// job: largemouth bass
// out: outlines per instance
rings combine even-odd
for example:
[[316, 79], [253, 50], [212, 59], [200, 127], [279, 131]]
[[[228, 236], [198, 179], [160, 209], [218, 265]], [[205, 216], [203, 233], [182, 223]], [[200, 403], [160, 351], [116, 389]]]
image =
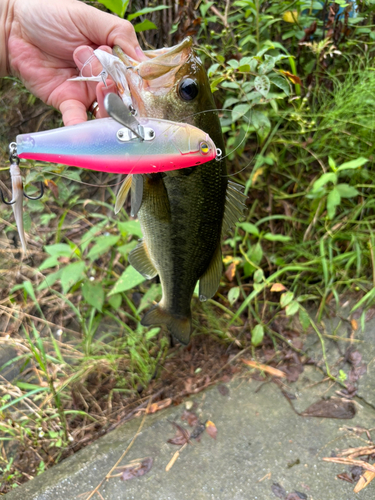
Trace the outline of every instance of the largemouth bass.
[[[132, 193], [132, 215], [138, 215], [144, 237], [129, 255], [129, 261], [141, 274], [149, 279], [159, 275], [162, 288], [162, 300], [145, 314], [141, 322], [144, 326], [165, 324], [172, 335], [183, 344], [188, 344], [191, 332], [191, 301], [196, 284], [199, 279], [199, 299], [204, 301], [213, 296], [219, 286], [222, 270], [221, 235], [234, 225], [243, 212], [246, 196], [242, 194], [241, 186], [228, 181], [225, 159], [215, 160], [208, 163], [184, 169], [157, 174], [128, 176], [117, 197], [116, 212], [120, 209], [130, 188]], [[130, 70], [133, 62], [116, 46], [113, 53], [120, 58], [127, 67], [126, 78], [132, 99], [132, 105], [140, 117], [151, 117], [189, 123], [206, 132], [225, 156], [221, 127], [205, 70], [200, 60], [193, 51], [191, 38], [187, 38], [177, 46], [145, 53], [151, 58]]]

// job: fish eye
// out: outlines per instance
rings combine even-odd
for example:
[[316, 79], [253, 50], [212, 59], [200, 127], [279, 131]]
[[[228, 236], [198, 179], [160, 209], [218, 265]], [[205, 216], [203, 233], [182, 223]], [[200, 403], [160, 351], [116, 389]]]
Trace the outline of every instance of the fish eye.
[[198, 85], [196, 81], [190, 78], [185, 78], [179, 85], [178, 91], [180, 96], [182, 100], [187, 101], [191, 101], [197, 97], [198, 93]]

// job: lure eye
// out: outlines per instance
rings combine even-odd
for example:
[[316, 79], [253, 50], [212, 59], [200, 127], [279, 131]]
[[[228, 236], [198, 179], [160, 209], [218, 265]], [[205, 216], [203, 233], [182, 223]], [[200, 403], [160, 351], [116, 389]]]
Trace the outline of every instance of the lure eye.
[[200, 145], [200, 149], [201, 153], [205, 155], [209, 153], [209, 147], [207, 143], [205, 142], [201, 142]]
[[180, 96], [182, 100], [187, 101], [191, 101], [197, 97], [198, 93], [198, 85], [196, 81], [190, 78], [185, 78], [179, 85], [178, 91]]

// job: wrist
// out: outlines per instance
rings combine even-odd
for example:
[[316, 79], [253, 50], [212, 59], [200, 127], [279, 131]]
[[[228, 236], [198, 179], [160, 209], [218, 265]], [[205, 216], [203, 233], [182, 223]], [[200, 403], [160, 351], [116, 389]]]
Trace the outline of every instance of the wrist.
[[6, 76], [10, 74], [9, 62], [8, 53], [8, 42], [13, 18], [14, 8], [14, 0], [0, 0], [0, 77]]

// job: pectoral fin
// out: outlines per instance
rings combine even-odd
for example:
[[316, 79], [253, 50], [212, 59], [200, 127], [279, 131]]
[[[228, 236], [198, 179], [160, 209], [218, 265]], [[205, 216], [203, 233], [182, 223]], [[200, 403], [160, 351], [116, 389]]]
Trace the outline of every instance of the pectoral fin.
[[229, 180], [226, 195], [226, 199], [222, 231], [222, 237], [229, 232], [229, 231], [236, 223], [240, 218], [244, 216], [244, 213], [247, 208], [245, 202], [247, 196], [243, 192], [244, 188], [241, 185]]
[[216, 292], [219, 286], [222, 272], [222, 257], [221, 248], [220, 244], [218, 244], [209, 266], [205, 272], [199, 280], [199, 298], [201, 301], [205, 301], [213, 296]]
[[119, 212], [124, 204], [127, 197], [132, 184], [132, 175], [129, 174], [125, 179], [119, 190], [116, 199], [115, 208], [114, 210], [116, 215]]
[[140, 240], [137, 246], [130, 252], [129, 257], [129, 263], [143, 276], [148, 279], [155, 277], [158, 273], [153, 264], [151, 260], [144, 240]]
[[131, 217], [137, 217], [138, 212], [141, 207], [142, 203], [143, 195], [144, 179], [142, 174], [132, 174], [131, 193]]

